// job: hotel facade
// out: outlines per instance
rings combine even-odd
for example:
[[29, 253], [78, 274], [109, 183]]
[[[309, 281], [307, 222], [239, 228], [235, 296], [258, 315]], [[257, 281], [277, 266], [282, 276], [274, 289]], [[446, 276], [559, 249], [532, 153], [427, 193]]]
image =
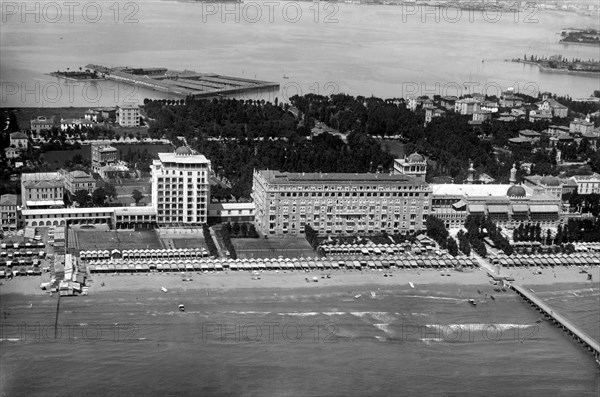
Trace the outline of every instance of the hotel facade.
[[208, 214], [208, 205], [210, 198], [209, 174], [211, 169], [211, 163], [205, 156], [193, 152], [190, 148], [182, 146], [176, 149], [174, 153], [158, 153], [159, 159], [154, 161], [151, 168], [152, 180], [152, 204], [156, 211], [157, 217], [158, 226], [183, 226], [200, 225], [207, 222]]
[[285, 173], [269, 170], [254, 171], [252, 195], [255, 206], [255, 226], [264, 235], [278, 236], [303, 234], [307, 224], [320, 233], [335, 234], [373, 233], [384, 231], [395, 234], [423, 230], [425, 226], [425, 219], [428, 213], [431, 190], [424, 181], [403, 175], [374, 174], [324, 173]]

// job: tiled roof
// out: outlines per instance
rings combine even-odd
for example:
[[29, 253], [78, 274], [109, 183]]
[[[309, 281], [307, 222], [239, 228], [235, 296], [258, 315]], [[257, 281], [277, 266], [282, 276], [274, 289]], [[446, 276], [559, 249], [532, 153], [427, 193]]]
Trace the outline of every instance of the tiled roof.
[[18, 199], [17, 195], [11, 194], [8, 194], [0, 196], [0, 206], [16, 206], [18, 201]]
[[19, 132], [15, 132], [11, 134], [10, 135], [10, 139], [28, 139], [28, 136], [26, 134]]

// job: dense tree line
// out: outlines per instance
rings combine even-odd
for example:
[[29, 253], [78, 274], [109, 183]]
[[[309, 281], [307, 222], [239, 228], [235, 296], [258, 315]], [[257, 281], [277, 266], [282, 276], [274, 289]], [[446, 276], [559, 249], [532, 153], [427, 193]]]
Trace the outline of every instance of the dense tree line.
[[218, 250], [214, 241], [211, 235], [210, 230], [208, 224], [203, 224], [202, 226], [205, 243], [210, 254], [212, 256], [216, 258], [219, 256]]
[[[324, 133], [314, 137], [307, 136], [291, 113], [269, 103], [224, 99], [220, 100], [187, 101], [184, 105], [170, 106], [157, 102], [147, 102], [146, 111], [151, 118], [150, 135], [154, 137], [166, 137], [174, 141], [180, 136], [184, 136], [188, 144], [211, 160], [216, 173], [231, 182], [231, 194], [238, 199], [242, 198], [249, 199], [251, 190], [253, 169], [273, 169], [292, 172], [374, 172], [378, 170], [391, 170], [394, 158], [382, 150], [378, 142], [367, 135], [357, 132], [350, 134], [345, 142], [339, 137]], [[222, 192], [221, 198], [230, 192]]]
[[576, 242], [600, 242], [600, 222], [594, 218], [589, 219], [569, 219], [567, 225], [562, 226], [558, 226], [555, 238], [555, 244], [562, 244]]
[[543, 234], [540, 224], [538, 223], [534, 225], [528, 223], [526, 224], [521, 223], [518, 228], [513, 231], [513, 242], [533, 242], [535, 241], [544, 243], [548, 235]]

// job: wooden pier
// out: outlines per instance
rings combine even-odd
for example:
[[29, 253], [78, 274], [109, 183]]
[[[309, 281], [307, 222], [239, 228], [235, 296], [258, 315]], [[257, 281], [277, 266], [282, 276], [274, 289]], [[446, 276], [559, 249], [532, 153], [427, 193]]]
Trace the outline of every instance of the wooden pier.
[[517, 285], [511, 284], [510, 287], [513, 290], [527, 302], [555, 324], [564, 330], [569, 335], [594, 355], [597, 361], [600, 359], [600, 346], [597, 341], [596, 341], [576, 326], [570, 321], [555, 311], [529, 290]]

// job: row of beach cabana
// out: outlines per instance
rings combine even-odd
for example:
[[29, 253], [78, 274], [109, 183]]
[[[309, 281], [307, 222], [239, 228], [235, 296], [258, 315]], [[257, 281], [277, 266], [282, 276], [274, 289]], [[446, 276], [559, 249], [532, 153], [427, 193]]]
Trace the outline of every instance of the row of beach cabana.
[[30, 257], [35, 256], [44, 257], [45, 255], [45, 251], [43, 250], [38, 250], [32, 249], [34, 250], [30, 250], [24, 251], [26, 250], [18, 251], [0, 251], [0, 258], [26, 257]]
[[345, 244], [335, 245], [323, 244], [318, 247], [323, 250], [326, 254], [357, 254], [370, 255], [395, 254], [404, 252], [411, 249], [410, 244], [366, 244], [368, 245], [360, 244]]
[[190, 259], [186, 260], [122, 261], [92, 261], [87, 266], [91, 273], [146, 272], [193, 271], [250, 270], [294, 270], [329, 269], [358, 269], [421, 268], [447, 268], [476, 267], [477, 263], [469, 258], [456, 258], [448, 259], [436, 257], [426, 258], [416, 258], [390, 255], [374, 260], [359, 258], [353, 256], [330, 258], [297, 258], [289, 259], [279, 258], [257, 259], [228, 259], [200, 260]]
[[173, 258], [201, 258], [209, 256], [209, 252], [207, 250], [200, 248], [185, 248], [181, 249], [144, 249], [124, 250], [122, 251], [115, 249], [111, 251], [103, 250], [81, 251], [79, 254], [81, 260], [110, 259], [150, 259]]
[[6, 250], [21, 250], [19, 249], [33, 250], [39, 248], [44, 248], [45, 246], [43, 242], [39, 241], [40, 242], [14, 243], [1, 243], [0, 247], [3, 251]]
[[0, 278], [24, 276], [37, 276], [42, 274], [42, 271], [39, 266], [24, 266], [9, 268], [11, 267], [5, 267], [1, 266], [0, 269]]
[[502, 255], [493, 258], [493, 263], [501, 265], [503, 267], [543, 267], [566, 266], [587, 266], [600, 265], [600, 255], [596, 253], [575, 253], [571, 254], [544, 254], [528, 255], [520, 254], [508, 256]]

